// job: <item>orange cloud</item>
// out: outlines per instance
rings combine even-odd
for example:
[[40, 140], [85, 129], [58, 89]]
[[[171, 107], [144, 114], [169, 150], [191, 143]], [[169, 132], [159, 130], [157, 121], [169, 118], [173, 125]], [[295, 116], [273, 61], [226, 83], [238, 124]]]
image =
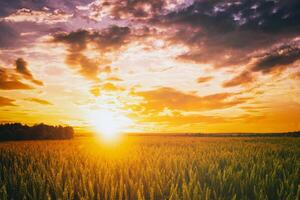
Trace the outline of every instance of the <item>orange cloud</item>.
[[198, 83], [204, 83], [209, 81], [213, 79], [213, 77], [211, 76], [202, 76], [204, 77], [199, 77], [197, 80]]
[[0, 89], [5, 90], [14, 90], [23, 89], [25, 90], [32, 89], [34, 88], [30, 86], [19, 81], [14, 75], [7, 72], [7, 69], [2, 68], [1, 70], [0, 68]]
[[[26, 90], [33, 89], [33, 87], [24, 83], [19, 80], [22, 79], [28, 80], [35, 84], [40, 86], [43, 85], [43, 82], [35, 79], [34, 78], [28, 67], [27, 63], [24, 59], [20, 58], [15, 61], [15, 69], [13, 70], [4, 68], [0, 68], [0, 89], [5, 90]], [[20, 78], [19, 74], [20, 75], [22, 76]]]
[[246, 71], [234, 77], [230, 80], [226, 81], [223, 83], [223, 87], [230, 87], [242, 85], [251, 83], [251, 82], [255, 81], [255, 77], [254, 76], [251, 72], [247, 71]]
[[294, 73], [290, 75], [290, 78], [297, 80], [300, 80], [300, 71], [295, 73]]
[[4, 97], [1, 97], [0, 95], [0, 106], [14, 106], [16, 105], [12, 103], [15, 101], [15, 100]]

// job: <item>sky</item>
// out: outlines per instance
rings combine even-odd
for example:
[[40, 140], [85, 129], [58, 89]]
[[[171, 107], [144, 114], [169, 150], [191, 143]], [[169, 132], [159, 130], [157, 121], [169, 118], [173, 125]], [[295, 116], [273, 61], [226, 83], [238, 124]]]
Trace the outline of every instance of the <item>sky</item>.
[[296, 0], [255, 0], [150, 0], [72, 0], [0, 0], [0, 123], [17, 122], [32, 124], [38, 123], [71, 125], [82, 131], [100, 129], [111, 123], [117, 124], [119, 129], [126, 132], [284, 132], [300, 130], [300, 1]]

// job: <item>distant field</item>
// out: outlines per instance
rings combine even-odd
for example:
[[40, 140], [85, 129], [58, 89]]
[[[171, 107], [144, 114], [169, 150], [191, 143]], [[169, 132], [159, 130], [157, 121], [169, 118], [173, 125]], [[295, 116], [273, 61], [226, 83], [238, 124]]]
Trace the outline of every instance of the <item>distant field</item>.
[[296, 138], [210, 138], [200, 137], [132, 136], [124, 139], [122, 143], [111, 146], [102, 144], [95, 139], [90, 138], [61, 141], [32, 141], [4, 142], [0, 143], [0, 199], [122, 199], [227, 199], [231, 200], [236, 199], [284, 199], [291, 200], [300, 198], [300, 139]]

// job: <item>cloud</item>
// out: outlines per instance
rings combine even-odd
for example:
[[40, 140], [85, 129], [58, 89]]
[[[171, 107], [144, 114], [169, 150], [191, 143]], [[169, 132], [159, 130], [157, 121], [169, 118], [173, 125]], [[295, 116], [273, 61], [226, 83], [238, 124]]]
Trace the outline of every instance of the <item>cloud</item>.
[[168, 40], [174, 43], [182, 43], [189, 47], [189, 51], [177, 57], [183, 61], [189, 61], [205, 64], [211, 64], [215, 67], [237, 66], [250, 64], [249, 63], [256, 52], [279, 43], [285, 43], [299, 36], [300, 27], [300, 23], [298, 19], [300, 15], [298, 11], [300, 7], [299, 1], [293, 0], [283, 1], [265, 1], [261, 2], [253, 1], [211, 1], [206, 0], [202, 1], [195, 1], [188, 7], [174, 11], [162, 16], [156, 16], [156, 23], [165, 28], [170, 34]]
[[240, 74], [234, 77], [230, 80], [226, 81], [223, 83], [223, 87], [232, 87], [242, 85], [248, 84], [256, 80], [254, 75], [250, 72], [249, 71], [245, 71]]
[[[62, 0], [49, 0], [35, 1], [13, 0], [11, 1], [0, 1], [0, 48], [11, 49], [23, 48], [34, 44], [35, 41], [41, 37], [59, 30], [72, 30], [74, 26], [78, 27], [78, 24], [81, 28], [84, 23], [76, 21], [77, 14], [76, 6], [84, 5], [94, 0], [74, 0], [70, 1]], [[32, 33], [36, 33], [31, 35], [28, 33]], [[72, 20], [75, 20], [74, 25]]]
[[290, 74], [290, 78], [291, 78], [295, 80], [300, 80], [300, 71]]
[[37, 40], [38, 39], [50, 33], [55, 30], [60, 30], [64, 28], [63, 26], [50, 25], [44, 24], [38, 24], [31, 22], [21, 22], [16, 25], [16, 24], [11, 22], [0, 20], [0, 49], [16, 50], [20, 50], [21, 48], [25, 48], [34, 45]]
[[98, 75], [101, 71], [100, 65], [104, 63], [107, 64], [108, 61], [102, 60], [102, 63], [100, 59], [91, 59], [84, 55], [80, 53], [79, 54], [75, 53], [74, 55], [73, 53], [66, 56], [66, 63], [70, 66], [76, 69], [76, 67], [79, 74], [80, 74], [88, 80], [99, 81]]
[[299, 21], [297, 20], [300, 15], [299, 13], [300, 3], [296, 0], [288, 0], [283, 2], [277, 1], [263, 1], [259, 2], [255, 1], [215, 1], [206, 0], [202, 1], [195, 1], [188, 7], [180, 10], [176, 10], [173, 12], [168, 14], [166, 20], [175, 23], [193, 26], [202, 28], [202, 29], [211, 33], [225, 33], [237, 30], [248, 31], [250, 30], [255, 31], [259, 31], [271, 33], [286, 32], [295, 32], [300, 30]]
[[11, 27], [8, 23], [0, 21], [0, 49], [2, 48], [6, 48], [17, 45], [17, 41], [18, 41], [20, 36], [19, 33], [16, 32], [13, 27]]
[[32, 77], [32, 75], [30, 71], [28, 70], [26, 61], [21, 58], [18, 58], [15, 63], [16, 67], [16, 71], [26, 76], [31, 77]]
[[99, 86], [92, 86], [90, 89], [90, 93], [96, 97], [100, 96], [100, 90]]
[[54, 105], [52, 103], [46, 100], [35, 98], [25, 98], [27, 99], [23, 99], [27, 101], [33, 102], [44, 105]]
[[106, 82], [100, 85], [95, 85], [91, 87], [90, 91], [93, 95], [97, 97], [98, 96], [100, 95], [101, 91], [112, 92], [120, 92], [125, 90], [126, 89], [120, 86], [118, 86], [113, 83], [109, 82]]
[[140, 19], [144, 20], [146, 19], [148, 20], [159, 14], [164, 12], [167, 1], [159, 0], [146, 1], [144, 0], [117, 0], [119, 1], [114, 0], [110, 1], [106, 0], [103, 1], [97, 0], [85, 6], [77, 6], [77, 9], [81, 11], [89, 11], [88, 18], [95, 21], [100, 21], [106, 18], [112, 18], [116, 20], [120, 20], [124, 19], [135, 20]]
[[33, 10], [26, 8], [22, 8], [11, 14], [10, 15], [3, 18], [0, 18], [0, 20], [4, 21], [13, 22], [32, 22], [36, 23], [53, 24], [65, 22], [69, 20], [73, 15], [72, 14], [68, 14], [58, 9], [51, 11], [50, 10], [50, 9], [45, 7], [43, 10]]
[[23, 59], [21, 58], [19, 58], [15, 61], [16, 71], [19, 73], [23, 75], [23, 77], [37, 85], [43, 85], [43, 82], [42, 82], [38, 80], [34, 79], [32, 74], [28, 68], [27, 66], [28, 66], [27, 62]]
[[61, 42], [71, 46], [73, 49], [74, 47], [76, 51], [80, 51], [86, 49], [88, 43], [93, 43], [99, 50], [106, 51], [110, 51], [115, 49], [119, 49], [122, 45], [126, 44], [126, 40], [128, 37], [130, 33], [130, 29], [127, 27], [112, 26], [107, 28], [106, 28], [99, 31], [80, 30], [69, 33], [59, 33], [54, 35], [54, 37], [53, 41], [56, 42]]
[[268, 73], [275, 69], [282, 68], [286, 67], [286, 66], [294, 64], [296, 61], [300, 60], [300, 49], [298, 46], [284, 45], [280, 47], [273, 50], [272, 50], [259, 58], [252, 69], [254, 71], [260, 71], [264, 73]]
[[211, 76], [201, 76], [203, 77], [199, 77], [197, 80], [198, 83], [204, 83], [208, 82], [214, 78]]
[[32, 10], [41, 11], [51, 9], [51, 10], [55, 10], [59, 9], [66, 13], [74, 12], [76, 6], [86, 5], [87, 4], [94, 0], [74, 0], [70, 1], [66, 0], [52, 0], [34, 1], [14, 0], [11, 1], [0, 1], [0, 16], [8, 16], [13, 13], [14, 13], [18, 10], [25, 8]]
[[271, 73], [275, 71], [280, 72], [284, 70], [289, 67], [297, 67], [297, 65], [293, 66], [295, 64], [300, 60], [300, 52], [299, 43], [291, 43], [289, 44], [285, 44], [278, 47], [269, 49], [253, 58], [254, 63], [248, 64], [248, 69], [242, 72], [242, 73], [223, 83], [223, 87], [231, 87], [241, 85], [246, 85], [251, 83], [257, 80], [256, 76], [259, 76], [258, 72], [265, 74]]
[[4, 97], [1, 97], [0, 95], [0, 107], [3, 106], [14, 106], [16, 105], [12, 103], [15, 101], [15, 100]]
[[105, 83], [101, 86], [101, 88], [102, 90], [107, 91], [122, 91], [125, 89], [121, 87], [109, 82]]
[[158, 115], [152, 116], [154, 115], [146, 116], [138, 122], [142, 122], [162, 123], [166, 123], [169, 125], [173, 126], [188, 125], [200, 123], [206, 123], [204, 124], [211, 123], [220, 123], [228, 121], [225, 119], [227, 118], [216, 116], [212, 116], [197, 114], [184, 115], [179, 112], [173, 112], [172, 115]]
[[23, 83], [20, 79], [23, 79], [28, 80], [36, 85], [40, 86], [44, 84], [40, 81], [35, 79], [34, 78], [28, 67], [27, 63], [24, 59], [20, 58], [15, 61], [15, 69], [0, 68], [0, 89], [5, 90], [27, 90], [34, 89], [33, 87], [27, 84]]
[[102, 72], [107, 73], [108, 73], [108, 74], [112, 72], [112, 68], [109, 66], [107, 66], [103, 68]]
[[34, 88], [30, 86], [21, 82], [15, 80], [13, 81], [5, 81], [1, 80], [0, 83], [0, 89], [5, 90], [29, 90]]
[[115, 82], [124, 81], [120, 78], [115, 76], [111, 76], [109, 77], [105, 80]]
[[30, 86], [21, 82], [15, 77], [13, 73], [8, 73], [7, 70], [8, 69], [0, 68], [0, 89], [5, 90], [17, 90], [21, 89], [26, 90], [32, 89], [34, 88]]
[[[106, 65], [110, 62], [105, 55], [105, 54], [109, 52], [113, 52], [118, 50], [124, 45], [128, 43], [128, 39], [130, 35], [130, 29], [127, 27], [112, 26], [107, 28], [100, 31], [96, 31], [80, 30], [68, 33], [58, 33], [53, 35], [53, 43], [64, 43], [67, 47], [66, 63], [73, 68], [75, 68], [79, 74], [80, 74], [88, 80], [99, 81], [98, 74], [101, 72], [107, 72], [108, 69]], [[89, 58], [84, 54], [87, 49], [88, 45], [93, 45], [98, 53], [98, 56], [95, 58]]]
[[138, 92], [137, 91], [136, 95], [143, 98], [144, 100], [140, 105], [149, 112], [154, 111], [161, 111], [166, 108], [174, 110], [193, 111], [205, 111], [217, 109], [222, 109], [232, 107], [236, 105], [244, 103], [248, 99], [240, 99], [238, 98], [234, 99], [229, 99], [235, 95], [232, 93], [219, 93], [206, 96], [198, 96], [194, 94], [186, 93], [181, 92], [175, 89], [166, 87], [162, 87], [155, 90]]

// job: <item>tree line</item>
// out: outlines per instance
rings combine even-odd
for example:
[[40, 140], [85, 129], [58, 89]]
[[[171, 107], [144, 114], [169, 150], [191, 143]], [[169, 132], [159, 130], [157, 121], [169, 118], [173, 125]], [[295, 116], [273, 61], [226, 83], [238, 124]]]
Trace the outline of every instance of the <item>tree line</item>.
[[73, 138], [74, 134], [74, 131], [72, 127], [68, 126], [65, 127], [61, 126], [53, 126], [42, 124], [33, 125], [33, 126], [24, 125], [20, 123], [7, 123], [5, 124], [0, 124], [0, 140], [30, 140], [51, 139], [69, 139]]

